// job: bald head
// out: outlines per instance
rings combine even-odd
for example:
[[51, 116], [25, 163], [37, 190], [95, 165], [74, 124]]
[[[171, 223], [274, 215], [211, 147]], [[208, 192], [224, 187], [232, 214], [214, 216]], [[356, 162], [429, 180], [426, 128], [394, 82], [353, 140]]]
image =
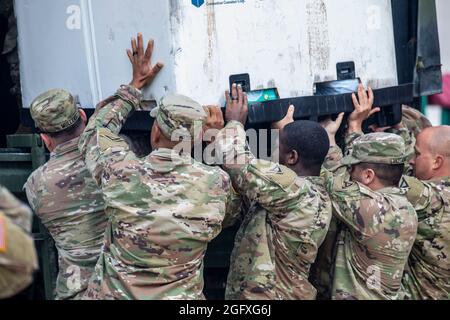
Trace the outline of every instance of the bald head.
[[441, 126], [439, 127], [435, 127], [427, 128], [418, 135], [415, 149], [416, 153], [414, 158], [410, 162], [414, 169], [415, 175], [418, 178], [422, 180], [429, 180], [446, 177], [450, 176], [450, 126]]
[[433, 127], [427, 128], [420, 134], [425, 140], [425, 145], [428, 145], [429, 151], [436, 155], [441, 155], [446, 157], [450, 157], [450, 126], [439, 126], [437, 127]]

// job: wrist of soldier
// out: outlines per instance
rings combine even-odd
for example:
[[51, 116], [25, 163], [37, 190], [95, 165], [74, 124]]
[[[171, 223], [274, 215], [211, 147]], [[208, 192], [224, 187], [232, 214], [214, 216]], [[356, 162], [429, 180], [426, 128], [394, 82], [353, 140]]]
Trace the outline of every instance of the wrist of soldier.
[[141, 90], [143, 87], [143, 83], [137, 80], [135, 80], [133, 79], [129, 85], [139, 90]]
[[330, 143], [330, 147], [333, 147], [337, 145], [335, 135], [328, 134], [329, 139]]
[[362, 131], [362, 123], [349, 123], [347, 132], [348, 134], [357, 133], [361, 133]]

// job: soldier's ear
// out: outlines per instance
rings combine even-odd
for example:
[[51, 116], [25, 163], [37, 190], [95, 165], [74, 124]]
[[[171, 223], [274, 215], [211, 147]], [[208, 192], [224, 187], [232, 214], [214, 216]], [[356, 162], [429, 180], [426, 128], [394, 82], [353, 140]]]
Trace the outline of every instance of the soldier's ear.
[[291, 150], [288, 155], [287, 163], [291, 166], [295, 166], [298, 162], [299, 160], [299, 156], [296, 150]]
[[363, 171], [363, 176], [364, 184], [366, 185], [370, 185], [375, 181], [376, 175], [376, 174], [374, 170], [369, 168]]
[[88, 121], [87, 116], [84, 110], [83, 109], [79, 109], [80, 116], [84, 124], [85, 124], [86, 126]]
[[54, 149], [54, 146], [53, 141], [48, 135], [44, 134], [40, 134], [40, 136], [47, 148], [51, 153]]
[[436, 171], [437, 170], [439, 170], [444, 164], [445, 160], [443, 156], [441, 155], [437, 155], [434, 160], [433, 162], [432, 169]]
[[151, 145], [153, 149], [157, 148], [157, 147], [160, 142], [162, 133], [160, 129], [156, 123], [156, 121], [155, 121], [152, 127], [151, 134], [151, 138], [150, 136], [151, 141]]

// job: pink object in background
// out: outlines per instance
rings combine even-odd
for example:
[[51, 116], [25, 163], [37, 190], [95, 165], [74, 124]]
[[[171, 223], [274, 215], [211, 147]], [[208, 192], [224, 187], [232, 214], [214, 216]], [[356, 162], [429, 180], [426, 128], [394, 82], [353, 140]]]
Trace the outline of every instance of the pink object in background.
[[450, 109], [450, 74], [445, 74], [443, 77], [443, 93], [430, 96], [429, 99], [429, 103], [433, 105], [437, 105]]

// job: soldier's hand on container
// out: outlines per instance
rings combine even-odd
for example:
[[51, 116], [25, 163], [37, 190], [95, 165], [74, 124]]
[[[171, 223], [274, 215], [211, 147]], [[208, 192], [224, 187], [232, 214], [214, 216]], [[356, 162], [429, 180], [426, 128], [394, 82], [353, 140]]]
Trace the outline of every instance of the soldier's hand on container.
[[403, 128], [404, 127], [401, 121], [400, 123], [394, 126], [383, 127], [379, 127], [375, 124], [369, 126], [369, 129], [373, 132], [375, 133], [380, 132], [386, 132], [387, 130], [394, 129], [398, 130]]
[[248, 99], [247, 94], [243, 92], [242, 86], [233, 84], [232, 89], [231, 96], [228, 89], [225, 94], [227, 103], [226, 104], [226, 113], [225, 117], [227, 122], [232, 121], [240, 121], [244, 126], [247, 120], [248, 112]]
[[161, 62], [159, 62], [152, 66], [151, 60], [153, 52], [154, 46], [154, 39], [149, 40], [145, 53], [144, 50], [143, 38], [141, 33], [139, 33], [136, 41], [136, 38], [132, 38], [131, 43], [132, 50], [127, 49], [127, 54], [132, 65], [133, 69], [133, 78], [130, 84], [131, 85], [138, 89], [142, 89], [151, 83], [164, 66]]
[[345, 113], [340, 113], [336, 120], [334, 122], [331, 117], [325, 120], [320, 123], [321, 125], [326, 131], [328, 135], [330, 142], [330, 146], [335, 146], [336, 144], [336, 140], [335, 138], [336, 134], [341, 126], [344, 118]]
[[214, 142], [216, 136], [220, 130], [224, 128], [224, 120], [222, 111], [220, 107], [216, 106], [204, 106], [205, 111], [207, 114], [207, 119], [203, 127], [203, 134], [206, 141]]
[[348, 121], [349, 133], [356, 132], [362, 132], [362, 126], [363, 122], [367, 120], [371, 116], [376, 113], [380, 111], [380, 108], [373, 108], [374, 98], [373, 90], [370, 87], [367, 94], [364, 87], [361, 83], [358, 88], [358, 99], [354, 93], [352, 96], [353, 102], [355, 109], [349, 116]]
[[294, 119], [295, 107], [292, 105], [290, 105], [288, 110], [287, 115], [281, 120], [272, 124], [272, 129], [276, 129], [281, 130], [287, 125], [294, 122], [295, 121]]

